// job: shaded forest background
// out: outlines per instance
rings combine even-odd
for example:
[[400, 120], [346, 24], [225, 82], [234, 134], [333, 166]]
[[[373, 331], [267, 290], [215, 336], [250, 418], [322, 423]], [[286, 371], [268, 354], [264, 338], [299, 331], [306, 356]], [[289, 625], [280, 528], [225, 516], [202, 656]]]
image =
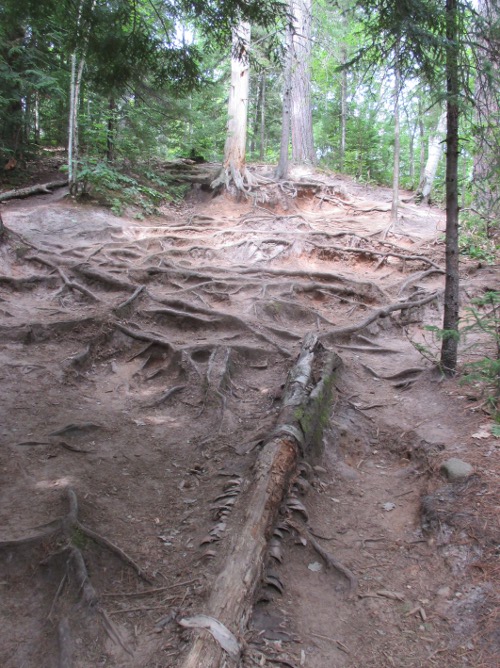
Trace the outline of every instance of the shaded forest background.
[[[191, 157], [196, 160], [219, 161], [223, 160], [231, 63], [231, 34], [243, 19], [252, 24], [246, 160], [277, 163], [280, 151], [287, 25], [300, 3], [254, 2], [172, 2], [160, 0], [74, 0], [42, 2], [5, 0], [0, 11], [0, 153], [6, 179], [15, 186], [23, 165], [48, 151], [67, 147], [71, 133], [77, 131], [77, 179], [101, 193], [118, 214], [128, 202], [139, 202], [145, 213], [152, 213], [160, 199], [181, 197], [185, 190], [155, 167], [155, 161]], [[429, 155], [443, 153], [445, 136], [446, 78], [443, 38], [447, 2], [394, 3], [378, 0], [362, 2], [317, 0], [303, 3], [312, 14], [310, 70], [315, 163], [369, 183], [392, 184], [397, 151], [399, 187], [422, 191]], [[499, 171], [497, 145], [498, 105], [497, 100], [498, 16], [496, 0], [484, 0], [479, 4], [457, 4], [460, 94], [459, 203], [463, 210], [461, 248], [480, 260], [493, 259]], [[430, 197], [436, 203], [444, 202], [445, 163], [440, 159]], [[400, 137], [395, 136], [396, 104]], [[72, 161], [70, 145], [69, 167], [71, 180]]]

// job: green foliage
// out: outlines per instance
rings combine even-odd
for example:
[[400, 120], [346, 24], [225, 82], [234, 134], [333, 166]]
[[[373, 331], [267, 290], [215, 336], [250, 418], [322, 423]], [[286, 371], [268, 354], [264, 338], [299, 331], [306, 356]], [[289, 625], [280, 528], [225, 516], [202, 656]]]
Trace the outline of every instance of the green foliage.
[[461, 253], [475, 260], [479, 260], [488, 264], [495, 264], [500, 249], [494, 238], [489, 237], [487, 220], [476, 213], [468, 211], [463, 215], [459, 241]]
[[82, 194], [90, 194], [105, 205], [109, 206], [115, 215], [121, 215], [125, 207], [135, 207], [144, 215], [150, 215], [157, 212], [157, 207], [162, 201], [174, 199], [173, 194], [166, 192], [162, 193], [149, 185], [119, 171], [105, 162], [93, 159], [86, 159], [81, 165], [78, 171], [78, 180], [82, 185]]
[[481, 388], [482, 392], [495, 420], [500, 424], [500, 291], [489, 290], [482, 297], [472, 300], [471, 305], [465, 308], [465, 315], [460, 331], [444, 330], [435, 326], [425, 326], [424, 330], [432, 335], [430, 340], [426, 340], [425, 335], [423, 344], [410, 340], [415, 349], [426, 359], [439, 366], [440, 342], [449, 337], [464, 342], [472, 335], [482, 335], [480, 341], [473, 344], [466, 349], [469, 355], [475, 351], [479, 350], [479, 359], [465, 363], [463, 369], [462, 382], [473, 384]]
[[[427, 325], [423, 327], [424, 331], [423, 337], [424, 339], [424, 343], [417, 342], [410, 338], [408, 339], [412, 346], [421, 354], [423, 358], [429, 361], [440, 369], [440, 353], [442, 341], [446, 339], [453, 339], [460, 340], [460, 332], [453, 330], [444, 330], [436, 326]], [[429, 336], [425, 334], [428, 332]]]
[[463, 335], [480, 332], [486, 336], [486, 345], [490, 348], [491, 352], [476, 361], [467, 363], [464, 369], [464, 381], [481, 385], [486, 395], [486, 400], [494, 415], [496, 421], [500, 423], [500, 291], [488, 291], [480, 298], [472, 300], [472, 305], [466, 309], [465, 325], [462, 330]]

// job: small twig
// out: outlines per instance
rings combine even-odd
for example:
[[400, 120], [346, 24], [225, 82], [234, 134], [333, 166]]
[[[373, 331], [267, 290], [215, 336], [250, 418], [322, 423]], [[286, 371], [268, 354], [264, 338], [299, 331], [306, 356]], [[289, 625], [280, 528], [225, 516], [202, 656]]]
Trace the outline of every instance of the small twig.
[[313, 632], [310, 632], [312, 636], [320, 638], [332, 642], [338, 646], [338, 648], [345, 652], [345, 653], [350, 654], [350, 651], [345, 644], [338, 640], [334, 638]]
[[140, 597], [152, 594], [160, 593], [166, 591], [168, 591], [174, 588], [182, 586], [187, 586], [199, 582], [199, 578], [195, 578], [188, 581], [173, 584], [168, 586], [145, 590], [138, 592], [110, 593], [103, 594], [102, 596], [107, 598], [130, 597]]
[[[137, 607], [111, 611], [108, 614], [112, 615], [121, 614], [132, 612], [137, 612], [141, 611], [142, 612], [160, 610], [165, 610], [164, 604], [159, 606]], [[177, 596], [172, 596], [166, 600], [174, 600]]]

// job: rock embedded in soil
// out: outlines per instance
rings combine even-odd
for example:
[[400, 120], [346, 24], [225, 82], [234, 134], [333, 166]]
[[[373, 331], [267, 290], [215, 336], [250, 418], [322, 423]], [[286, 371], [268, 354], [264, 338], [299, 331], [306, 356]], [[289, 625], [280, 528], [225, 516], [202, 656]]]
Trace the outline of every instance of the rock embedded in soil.
[[450, 458], [442, 464], [440, 470], [450, 481], [456, 481], [465, 479], [471, 476], [475, 472], [472, 466], [466, 462], [457, 458]]

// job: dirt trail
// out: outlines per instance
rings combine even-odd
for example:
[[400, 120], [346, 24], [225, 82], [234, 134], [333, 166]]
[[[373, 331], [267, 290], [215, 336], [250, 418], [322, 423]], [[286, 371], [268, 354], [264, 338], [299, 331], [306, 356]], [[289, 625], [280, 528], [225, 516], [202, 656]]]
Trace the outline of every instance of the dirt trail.
[[[388, 230], [390, 193], [323, 175], [309, 175], [286, 212], [267, 203], [236, 202], [195, 190], [181, 209], [167, 208], [157, 219], [116, 218], [104, 210], [72, 203], [62, 192], [3, 205], [2, 217], [10, 232], [0, 249], [0, 351], [2, 370], [0, 551], [1, 559], [1, 664], [7, 667], [180, 666], [193, 632], [179, 628], [173, 617], [200, 614], [223, 563], [228, 537], [241, 525], [260, 447], [275, 427], [285, 381], [305, 335], [314, 331], [326, 349], [335, 350], [343, 360], [321, 458], [301, 464], [281, 513], [280, 539], [257, 593], [241, 665], [329, 667], [493, 666], [498, 646], [495, 554], [499, 541], [495, 489], [498, 485], [498, 448], [484, 417], [455, 381], [440, 382], [410, 342], [422, 342], [422, 324], [440, 324], [442, 317], [442, 211], [405, 204], [398, 225]], [[475, 475], [463, 483], [447, 483], [439, 472], [440, 463], [453, 455], [473, 463]], [[340, 569], [327, 568], [314, 543], [357, 577], [355, 592]], [[487, 269], [465, 283], [470, 297], [496, 279]]]

